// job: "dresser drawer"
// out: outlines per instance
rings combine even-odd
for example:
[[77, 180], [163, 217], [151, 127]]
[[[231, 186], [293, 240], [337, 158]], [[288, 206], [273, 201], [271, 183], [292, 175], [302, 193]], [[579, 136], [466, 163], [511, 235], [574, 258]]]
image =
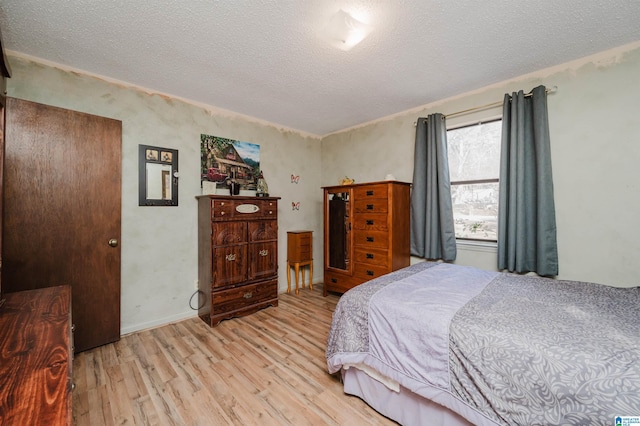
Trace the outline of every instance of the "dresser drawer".
[[387, 199], [356, 199], [354, 203], [354, 210], [356, 214], [365, 213], [387, 213], [388, 209], [388, 203]]
[[211, 317], [224, 313], [241, 310], [251, 305], [258, 304], [273, 299], [277, 299], [277, 279], [269, 281], [241, 286], [229, 289], [218, 291], [212, 293]]
[[310, 232], [305, 232], [296, 235], [297, 240], [299, 245], [302, 246], [309, 246], [311, 245], [312, 237], [312, 233]]
[[359, 230], [367, 230], [384, 231], [388, 231], [387, 221], [389, 216], [385, 213], [360, 213], [354, 216], [353, 225], [354, 229]]
[[277, 204], [275, 201], [232, 199], [227, 198], [223, 199], [214, 199], [210, 200], [212, 205], [211, 210], [212, 220], [216, 221], [225, 220], [250, 220], [267, 216], [277, 217]]
[[343, 274], [335, 273], [325, 270], [324, 279], [324, 290], [329, 291], [343, 293], [363, 282], [363, 280], [352, 276]]
[[261, 213], [263, 217], [271, 217], [275, 219], [277, 218], [277, 202], [275, 201], [271, 201], [267, 200], [265, 201], [261, 201], [260, 207], [261, 209]]
[[235, 206], [233, 201], [224, 199], [222, 200], [217, 199], [213, 199], [211, 202], [211, 214], [212, 220], [225, 220], [233, 218], [233, 215]]
[[354, 235], [354, 244], [357, 246], [361, 246], [366, 247], [365, 250], [369, 248], [379, 248], [384, 249], [388, 248], [389, 242], [389, 233], [381, 231], [355, 230]]
[[390, 269], [387, 267], [377, 265], [361, 264], [355, 264], [354, 271], [354, 276], [361, 279], [366, 280], [370, 280], [381, 276], [386, 274], [390, 272]]
[[361, 247], [357, 247], [354, 251], [354, 259], [356, 263], [361, 263], [371, 265], [376, 265], [384, 267], [388, 269], [390, 267], [389, 260], [388, 251], [386, 250], [372, 248], [362, 249]]
[[305, 246], [300, 246], [297, 253], [292, 256], [289, 260], [291, 262], [302, 262], [307, 261], [312, 259], [312, 253], [311, 246], [309, 245], [303, 245]]
[[362, 187], [356, 186], [353, 191], [354, 193], [354, 198], [357, 200], [364, 200], [377, 198], [388, 199], [388, 184], [375, 184]]

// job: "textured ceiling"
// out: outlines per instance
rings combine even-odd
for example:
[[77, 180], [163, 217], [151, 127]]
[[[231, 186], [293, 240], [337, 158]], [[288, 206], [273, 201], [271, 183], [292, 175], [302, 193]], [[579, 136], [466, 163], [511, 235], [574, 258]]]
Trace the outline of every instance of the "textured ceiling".
[[[6, 48], [57, 63], [271, 122], [285, 127], [320, 136], [567, 61], [640, 40], [640, 0], [532, 0], [528, 1], [506, 0], [394, 0], [152, 0], [0, 0], [0, 25]], [[369, 37], [349, 51], [336, 50], [322, 35], [322, 28], [341, 7], [374, 28]]]

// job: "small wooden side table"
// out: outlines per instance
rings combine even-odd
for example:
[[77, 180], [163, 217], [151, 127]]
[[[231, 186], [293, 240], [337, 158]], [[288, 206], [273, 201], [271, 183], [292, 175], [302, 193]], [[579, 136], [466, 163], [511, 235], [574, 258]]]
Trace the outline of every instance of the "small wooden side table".
[[287, 293], [290, 293], [291, 285], [290, 269], [292, 265], [295, 270], [295, 294], [299, 294], [299, 277], [300, 269], [302, 266], [302, 286], [304, 289], [305, 283], [305, 272], [304, 267], [309, 265], [310, 269], [309, 279], [310, 289], [312, 289], [313, 271], [312, 231], [304, 230], [292, 231], [287, 232], [287, 280], [288, 286]]

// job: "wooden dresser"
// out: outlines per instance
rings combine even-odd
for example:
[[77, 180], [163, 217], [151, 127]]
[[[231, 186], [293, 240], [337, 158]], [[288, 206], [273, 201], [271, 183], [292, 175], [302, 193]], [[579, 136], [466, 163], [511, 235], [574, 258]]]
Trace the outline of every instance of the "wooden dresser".
[[71, 292], [69, 286], [59, 286], [6, 294], [5, 304], [0, 308], [0, 425], [72, 425], [72, 375], [73, 343], [71, 326]]
[[221, 320], [249, 314], [268, 306], [278, 306], [278, 254], [277, 197], [253, 197], [208, 195], [196, 197], [198, 201], [198, 277], [201, 307], [198, 312], [200, 317], [211, 326], [217, 325]]
[[324, 296], [329, 291], [343, 293], [357, 285], [390, 272], [408, 266], [410, 262], [410, 184], [396, 181], [384, 181], [380, 182], [324, 187], [324, 248], [325, 252], [324, 285]]

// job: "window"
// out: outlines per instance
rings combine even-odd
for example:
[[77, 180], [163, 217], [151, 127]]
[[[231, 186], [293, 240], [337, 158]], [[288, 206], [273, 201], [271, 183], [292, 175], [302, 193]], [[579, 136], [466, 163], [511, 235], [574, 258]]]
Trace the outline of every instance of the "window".
[[497, 241], [497, 224], [499, 193], [499, 179], [502, 120], [496, 120], [447, 130], [449, 164], [456, 239], [463, 240]]

